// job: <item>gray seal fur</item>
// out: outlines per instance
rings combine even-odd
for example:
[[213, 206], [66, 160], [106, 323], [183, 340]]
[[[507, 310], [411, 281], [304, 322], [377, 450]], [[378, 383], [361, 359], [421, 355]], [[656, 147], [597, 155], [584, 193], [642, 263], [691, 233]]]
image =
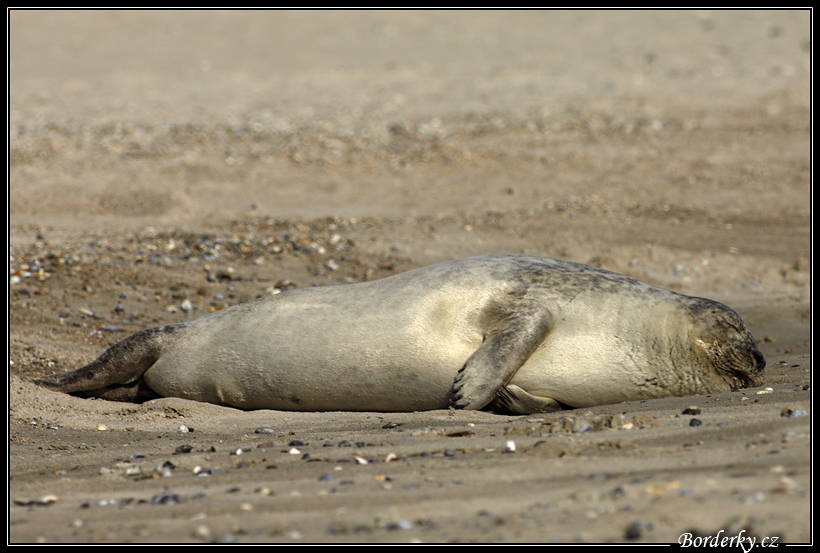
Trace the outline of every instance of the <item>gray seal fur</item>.
[[711, 393], [761, 385], [765, 361], [743, 320], [729, 307], [711, 300], [685, 296], [616, 273], [571, 262], [527, 255], [491, 255], [446, 262], [363, 283], [292, 290], [239, 305], [189, 321], [140, 331], [107, 349], [97, 360], [77, 370], [36, 379], [37, 384], [68, 393], [131, 401], [172, 396], [241, 408], [312, 411], [418, 411], [452, 407], [468, 409], [499, 408], [522, 414], [643, 399]]

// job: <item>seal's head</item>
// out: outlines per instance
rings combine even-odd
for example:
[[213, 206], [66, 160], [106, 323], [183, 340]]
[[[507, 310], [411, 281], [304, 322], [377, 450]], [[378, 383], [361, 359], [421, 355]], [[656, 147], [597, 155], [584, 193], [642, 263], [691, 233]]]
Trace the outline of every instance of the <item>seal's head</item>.
[[692, 347], [695, 352], [731, 390], [758, 386], [763, 384], [766, 362], [749, 330], [738, 314], [727, 306], [711, 300], [697, 299], [689, 309], [695, 323], [691, 332]]

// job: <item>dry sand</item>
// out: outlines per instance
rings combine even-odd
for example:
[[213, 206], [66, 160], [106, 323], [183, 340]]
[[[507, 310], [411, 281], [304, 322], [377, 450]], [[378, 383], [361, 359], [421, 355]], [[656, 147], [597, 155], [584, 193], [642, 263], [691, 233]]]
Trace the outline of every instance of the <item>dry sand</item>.
[[[10, 11], [9, 324], [9, 542], [677, 542], [682, 534], [804, 542], [811, 540], [810, 496], [810, 12], [729, 12], [70, 12]], [[79, 399], [38, 389], [19, 378], [75, 368], [97, 356], [106, 346], [141, 328], [188, 319], [286, 287], [361, 281], [452, 258], [502, 252], [541, 254], [593, 264], [685, 293], [717, 299], [734, 307], [747, 321], [767, 358], [768, 389], [612, 405], [525, 418], [448, 410], [400, 414], [245, 412], [170, 398], [138, 405]]]

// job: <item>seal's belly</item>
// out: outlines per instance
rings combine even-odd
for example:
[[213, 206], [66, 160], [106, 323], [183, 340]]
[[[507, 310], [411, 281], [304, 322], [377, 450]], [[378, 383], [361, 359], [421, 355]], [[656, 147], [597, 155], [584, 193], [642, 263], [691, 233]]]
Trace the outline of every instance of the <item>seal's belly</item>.
[[239, 309], [218, 318], [208, 317], [194, 321], [185, 330], [184, 347], [177, 347], [165, 354], [143, 376], [146, 383], [159, 394], [215, 403], [246, 409], [323, 410], [411, 411], [445, 408], [450, 405], [450, 393], [456, 373], [480, 344], [481, 336], [478, 331], [464, 333], [464, 324], [456, 325], [446, 319], [459, 316], [456, 312], [441, 315], [435, 320], [392, 306], [382, 309], [360, 310], [355, 318], [335, 305], [302, 301], [250, 305], [253, 317]]
[[[463, 354], [464, 359], [437, 355], [441, 350], [429, 349], [427, 354], [399, 360], [385, 351], [363, 349], [356, 352], [329, 352], [318, 346], [308, 355], [289, 355], [283, 352], [236, 357], [232, 349], [191, 366], [184, 373], [178, 370], [180, 361], [164, 358], [143, 375], [146, 383], [160, 394], [232, 406], [244, 409], [271, 409], [317, 411], [356, 409], [366, 411], [408, 411], [446, 408], [450, 403], [449, 395], [455, 375], [470, 353]], [[165, 369], [172, 364], [178, 369], [174, 373]]]
[[642, 397], [654, 397], [648, 389], [646, 376], [652, 371], [645, 358], [635, 350], [626, 348], [623, 343], [611, 335], [606, 333], [564, 335], [559, 332], [549, 338], [532, 354], [510, 381], [534, 396], [550, 398], [573, 407], [587, 407], [604, 403], [611, 404]]

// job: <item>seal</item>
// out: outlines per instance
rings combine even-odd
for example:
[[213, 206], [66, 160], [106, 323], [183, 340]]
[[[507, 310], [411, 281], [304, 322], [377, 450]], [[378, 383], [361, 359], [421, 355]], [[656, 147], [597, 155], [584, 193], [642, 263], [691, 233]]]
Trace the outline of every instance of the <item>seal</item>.
[[446, 262], [363, 283], [292, 290], [241, 304], [186, 322], [142, 330], [110, 347], [96, 360], [81, 368], [35, 380], [40, 385], [67, 393], [130, 401], [171, 396], [241, 408], [312, 411], [417, 411], [453, 407], [467, 409], [500, 409], [522, 414], [653, 398], [711, 393], [761, 385], [766, 363], [745, 323], [731, 308], [711, 300], [686, 296], [612, 272], [567, 261], [527, 255], [489, 255]]

